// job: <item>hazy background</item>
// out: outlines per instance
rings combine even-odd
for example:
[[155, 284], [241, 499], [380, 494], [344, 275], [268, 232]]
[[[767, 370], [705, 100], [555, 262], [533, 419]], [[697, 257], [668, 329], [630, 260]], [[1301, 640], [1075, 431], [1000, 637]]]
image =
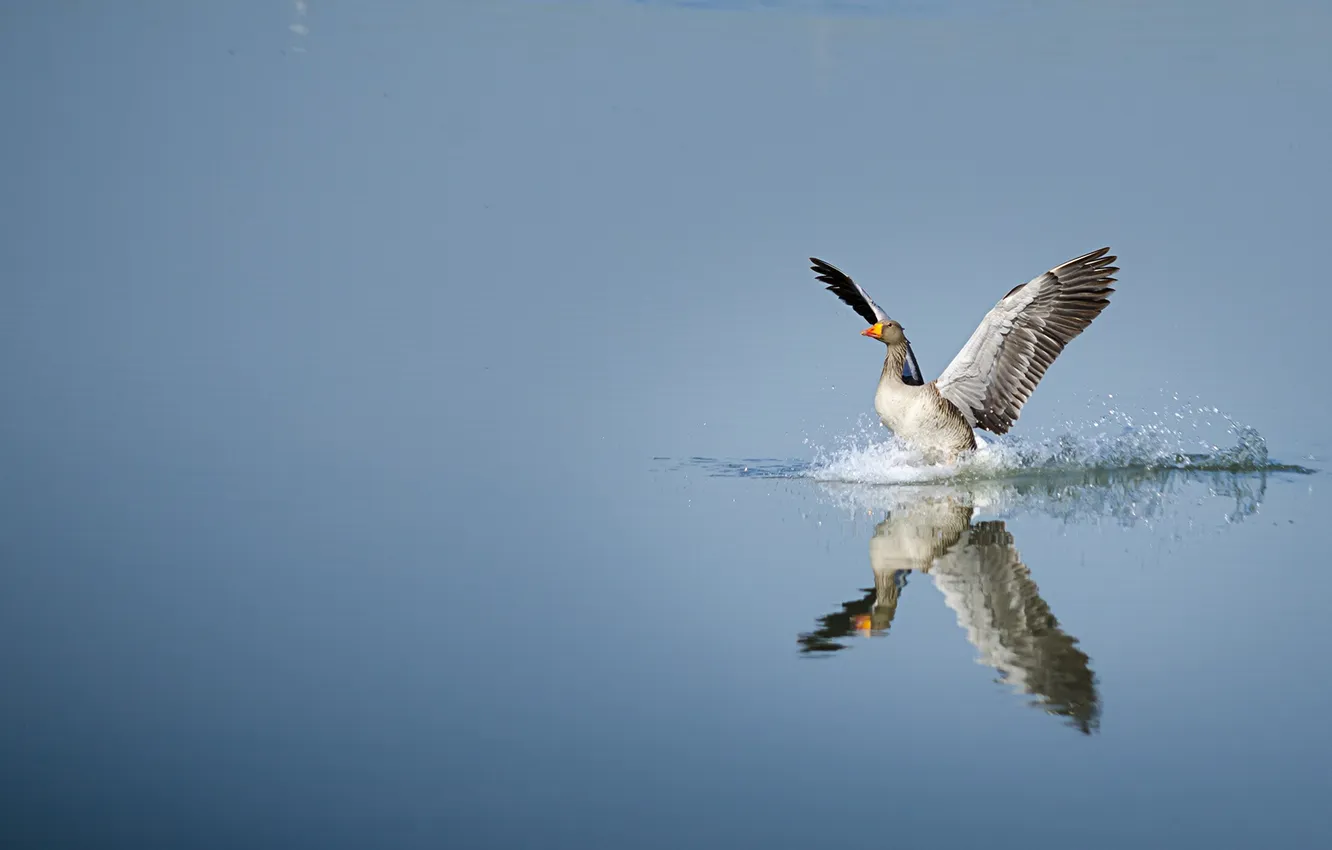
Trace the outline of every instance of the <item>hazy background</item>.
[[4, 12], [4, 194], [6, 446], [29, 458], [52, 450], [47, 414], [78, 430], [95, 414], [116, 451], [130, 451], [149, 435], [117, 430], [128, 410], [155, 407], [165, 416], [159, 440], [302, 431], [311, 452], [338, 453], [387, 420], [402, 430], [428, 426], [460, 458], [526, 457], [559, 445], [563, 455], [796, 454], [805, 432], [869, 411], [880, 357], [855, 315], [814, 283], [805, 258], [820, 255], [855, 275], [907, 327], [926, 373], [936, 376], [995, 300], [1012, 286], [1061, 261], [1108, 243], [1122, 259], [1122, 282], [1112, 308], [1047, 376], [1022, 423], [1062, 422], [1094, 392], [1148, 404], [1162, 387], [1200, 398], [1261, 429], [1279, 455], [1324, 450], [1303, 422], [1325, 419], [1323, 319], [1332, 303], [1316, 262], [1332, 175], [1325, 162], [1332, 128], [1332, 11], [1318, 3], [1019, 4], [1000, 14], [981, 4], [944, 3], [945, 15], [865, 2], [835, 15], [754, 2], [729, 12], [665, 3], [568, 2], [312, 3], [303, 16], [284, 3], [162, 4], [26, 4]]
[[[605, 807], [675, 843], [668, 801], [726, 800], [735, 818], [759, 818], [782, 794], [735, 797], [707, 782], [798, 781], [781, 768], [871, 777], [832, 731], [801, 730], [824, 694], [853, 695], [862, 680], [793, 671], [793, 635], [867, 582], [864, 528], [813, 540], [775, 526], [799, 515], [763, 502], [726, 514], [733, 493], [691, 497], [716, 512], [681, 525], [687, 497], [652, 457], [807, 457], [869, 410], [882, 355], [857, 316], [814, 282], [806, 258], [818, 255], [854, 275], [907, 330], [927, 377], [936, 377], [992, 304], [1011, 287], [1066, 259], [1109, 244], [1123, 267], [1111, 308], [1054, 365], [1024, 412], [1019, 432], [1097, 416], [1106, 402], [1153, 411], [1174, 391], [1259, 428], [1279, 460], [1327, 455], [1329, 291], [1322, 264], [1332, 180], [1332, 7], [1298, 2], [938, 3], [431, 2], [153, 3], [9, 3], [0, 13], [0, 394], [0, 669], [10, 823], [195, 846], [200, 822], [219, 845], [256, 838], [217, 811], [221, 799], [276, 842], [324, 823], [349, 843], [412, 811], [424, 842], [443, 823], [504, 822], [507, 806], [535, 806], [530, 823], [573, 839]], [[1293, 572], [1243, 615], [1270, 643], [1237, 633], [1204, 664], [1153, 651], [1123, 658], [1121, 683], [1141, 682], [1143, 658], [1161, 656], [1158, 687], [1220, 681], [1241, 651], [1254, 670], [1305, 645], [1315, 583]], [[1254, 789], [1163, 773], [1160, 746], [1196, 735], [1177, 757], [1210, 776], [1219, 744], [1267, 714], [1226, 694], [1234, 724], [1200, 731], [1182, 722], [1114, 741], [1087, 776], [1174, 778], [1197, 791], [1193, 812], [1235, 807]], [[1104, 611], [1116, 574], [1082, 570], [1057, 609], [1112, 670], [1123, 609]], [[1189, 561], [1178, 582], [1205, 581], [1211, 557], [1307, 567], [1323, 550], [1273, 528]], [[1159, 565], [1160, 540], [1067, 542], [1049, 528], [1021, 544], [1039, 560], [1111, 557]], [[1300, 808], [1327, 737], [1281, 741], [1298, 763], [1263, 761], [1271, 805]], [[624, 785], [615, 770], [637, 751], [685, 777]], [[1068, 731], [1030, 712], [1048, 738], [1011, 740], [1061, 765]], [[768, 710], [749, 757], [720, 770], [710, 758]], [[1201, 612], [1239, 604], [1248, 566], [1235, 565]], [[847, 566], [809, 599], [801, 582], [817, 553]], [[817, 796], [807, 839], [854, 811]], [[1146, 792], [1115, 805], [1169, 823], [1163, 798]], [[1313, 520], [1302, 484], [1286, 494], [1281, 521]], [[146, 832], [139, 806], [175, 813], [178, 831]], [[675, 727], [721, 694], [734, 714]], [[968, 650], [944, 611], [936, 622], [961, 668]], [[758, 557], [787, 578], [755, 600]], [[1309, 707], [1326, 703], [1326, 688], [1282, 685]], [[603, 839], [646, 838], [608, 823]]]

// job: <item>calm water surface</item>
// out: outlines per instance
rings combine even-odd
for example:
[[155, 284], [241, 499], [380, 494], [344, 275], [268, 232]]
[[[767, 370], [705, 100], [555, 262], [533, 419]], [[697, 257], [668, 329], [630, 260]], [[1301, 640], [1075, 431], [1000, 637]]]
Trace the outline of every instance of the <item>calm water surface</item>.
[[[1332, 292], [1310, 247], [1324, 244], [1332, 178], [1332, 11], [1297, 1], [1148, 4], [541, 0], [387, 4], [240, 0], [222, 3], [29, 3], [0, 13], [0, 190], [0, 848], [268, 848], [1105, 847], [1332, 847], [1332, 716], [1327, 373]], [[1110, 309], [1054, 365], [1024, 409], [1007, 464], [940, 480], [876, 445], [837, 449], [871, 407], [882, 356], [856, 316], [812, 279], [807, 257], [822, 256], [855, 276], [908, 331], [924, 372], [936, 376], [1003, 292], [1058, 263], [1108, 244], [1122, 269]], [[1140, 444], [1175, 433], [1204, 463]]]
[[447, 505], [448, 481], [275, 463], [271, 468], [177, 456], [172, 473], [110, 489], [70, 478], [51, 480], [7, 531], [8, 565], [3, 660], [17, 686], [5, 695], [4, 753], [24, 771], [6, 790], [6, 829], [30, 846], [574, 846], [714, 844], [801, 846], [870, 828], [907, 844], [1018, 846], [1054, 842], [1113, 847], [1140, 840], [1204, 840], [1215, 846], [1314, 846], [1326, 830], [1329, 685], [1318, 656], [1332, 632], [1322, 601], [1332, 590], [1321, 534], [1329, 504], [1318, 475], [1279, 473], [1093, 472], [891, 487], [818, 482], [744, 463], [648, 461], [615, 473], [611, 495], [583, 485], [548, 497], [534, 485], [508, 494], [478, 490], [471, 506]]

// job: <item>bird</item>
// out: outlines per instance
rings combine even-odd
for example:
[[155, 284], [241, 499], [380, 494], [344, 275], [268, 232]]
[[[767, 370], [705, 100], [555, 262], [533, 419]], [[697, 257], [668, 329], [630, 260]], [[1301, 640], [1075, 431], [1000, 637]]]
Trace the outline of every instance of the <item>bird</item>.
[[902, 440], [920, 450], [928, 461], [955, 463], [978, 447], [976, 428], [1001, 436], [1009, 431], [1019, 417], [1022, 408], [1053, 361], [1108, 305], [1118, 258], [1106, 246], [1063, 263], [1010, 290], [984, 317], [970, 338], [937, 379], [926, 384], [903, 326], [883, 311], [857, 282], [834, 266], [818, 258], [809, 258], [818, 281], [872, 325], [860, 333], [885, 344], [887, 352], [873, 404], [881, 423]]

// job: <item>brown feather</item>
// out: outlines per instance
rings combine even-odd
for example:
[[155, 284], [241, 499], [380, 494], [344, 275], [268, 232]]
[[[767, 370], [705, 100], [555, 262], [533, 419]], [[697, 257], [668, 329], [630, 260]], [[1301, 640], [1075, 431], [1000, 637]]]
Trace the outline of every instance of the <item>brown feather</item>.
[[961, 390], [959, 397], [975, 401], [976, 379], [984, 382], [979, 403], [969, 405], [977, 426], [996, 434], [1005, 434], [1019, 417], [1021, 409], [1050, 366], [1068, 344], [1085, 330], [1109, 303], [1116, 258], [1105, 248], [1070, 261], [1010, 291], [991, 312], [1014, 309], [1006, 302], [1031, 284], [1040, 287], [1031, 302], [1010, 317], [1011, 326], [1005, 333], [998, 326], [991, 332], [1003, 334], [986, 375], [941, 376], [945, 388], [955, 381], [969, 382], [974, 391]]

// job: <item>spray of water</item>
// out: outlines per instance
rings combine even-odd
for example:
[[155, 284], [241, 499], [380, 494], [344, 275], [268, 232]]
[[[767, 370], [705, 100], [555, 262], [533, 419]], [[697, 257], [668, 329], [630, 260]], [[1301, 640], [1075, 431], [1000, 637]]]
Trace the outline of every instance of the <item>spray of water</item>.
[[799, 473], [820, 481], [871, 484], [909, 484], [945, 480], [969, 481], [1010, 478], [1035, 473], [1152, 470], [1180, 470], [1228, 472], [1305, 471], [1301, 468], [1271, 461], [1265, 439], [1257, 430], [1234, 420], [1216, 408], [1169, 397], [1156, 409], [1133, 415], [1116, 406], [1112, 396], [1089, 402], [1093, 415], [1088, 419], [1029, 434], [989, 438], [974, 453], [955, 464], [928, 464], [920, 453], [865, 416], [854, 430], [827, 446], [808, 441], [814, 451], [814, 459]]

